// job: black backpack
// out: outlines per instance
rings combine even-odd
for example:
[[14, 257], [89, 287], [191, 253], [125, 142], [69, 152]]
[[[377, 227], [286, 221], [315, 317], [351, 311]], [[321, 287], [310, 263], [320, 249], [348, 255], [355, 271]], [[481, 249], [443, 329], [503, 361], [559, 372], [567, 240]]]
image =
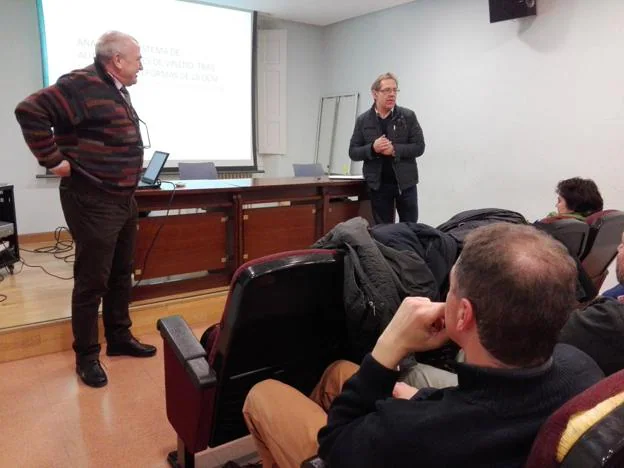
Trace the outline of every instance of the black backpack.
[[468, 233], [477, 228], [486, 225], [501, 222], [506, 222], [516, 224], [529, 224], [523, 215], [517, 212], [505, 209], [491, 208], [477, 209], [464, 211], [457, 214], [444, 223], [438, 226], [437, 229], [450, 235], [456, 239], [460, 247], [463, 247], [464, 240]]

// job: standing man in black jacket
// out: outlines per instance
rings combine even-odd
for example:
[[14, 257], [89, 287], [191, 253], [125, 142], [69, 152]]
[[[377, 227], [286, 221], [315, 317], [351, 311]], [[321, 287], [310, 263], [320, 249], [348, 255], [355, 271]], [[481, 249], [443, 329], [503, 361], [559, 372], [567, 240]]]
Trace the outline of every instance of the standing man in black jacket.
[[397, 77], [391, 73], [386, 73], [376, 78], [371, 87], [374, 103], [372, 107], [357, 118], [349, 149], [349, 156], [354, 161], [364, 161], [363, 174], [368, 186], [374, 219], [377, 224], [394, 222], [395, 203], [401, 222], [418, 222], [417, 184], [419, 180], [416, 159], [424, 153], [425, 144], [422, 130], [413, 111], [395, 104], [399, 92]]

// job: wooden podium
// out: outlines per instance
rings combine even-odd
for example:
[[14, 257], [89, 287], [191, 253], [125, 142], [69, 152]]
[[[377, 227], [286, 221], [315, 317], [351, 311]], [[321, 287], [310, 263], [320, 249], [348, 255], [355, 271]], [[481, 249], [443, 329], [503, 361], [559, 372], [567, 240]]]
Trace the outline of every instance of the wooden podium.
[[171, 183], [164, 182], [161, 189], [136, 191], [136, 198], [140, 212], [150, 212], [148, 216], [140, 217], [135, 255], [133, 301], [223, 286], [227, 286], [235, 270], [247, 261], [277, 252], [306, 248], [340, 222], [359, 215], [371, 220], [371, 212], [364, 181], [330, 179], [326, 177], [182, 181], [185, 187], [176, 187]]

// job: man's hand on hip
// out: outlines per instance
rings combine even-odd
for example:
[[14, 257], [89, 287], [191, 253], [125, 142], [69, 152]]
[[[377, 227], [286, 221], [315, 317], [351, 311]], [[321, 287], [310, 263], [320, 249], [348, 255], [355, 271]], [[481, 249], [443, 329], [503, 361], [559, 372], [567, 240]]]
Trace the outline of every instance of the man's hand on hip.
[[388, 369], [394, 369], [407, 354], [418, 351], [425, 351], [438, 348], [448, 341], [448, 337], [445, 327], [444, 316], [446, 303], [435, 303], [426, 298], [416, 297], [408, 297], [402, 303], [393, 318], [379, 338], [372, 352], [373, 358]]
[[71, 166], [67, 160], [64, 160], [56, 166], [52, 168], [49, 169], [52, 173], [60, 177], [68, 177], [71, 173]]

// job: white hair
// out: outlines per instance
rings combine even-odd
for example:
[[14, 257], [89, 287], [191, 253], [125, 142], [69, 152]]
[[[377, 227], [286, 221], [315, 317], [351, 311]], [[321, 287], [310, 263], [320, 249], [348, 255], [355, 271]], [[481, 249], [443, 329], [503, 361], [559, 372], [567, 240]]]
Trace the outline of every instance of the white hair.
[[116, 55], [124, 52], [129, 42], [138, 43], [135, 38], [127, 34], [117, 31], [109, 31], [105, 33], [97, 40], [95, 48], [95, 54], [96, 60], [105, 62], [111, 59]]

